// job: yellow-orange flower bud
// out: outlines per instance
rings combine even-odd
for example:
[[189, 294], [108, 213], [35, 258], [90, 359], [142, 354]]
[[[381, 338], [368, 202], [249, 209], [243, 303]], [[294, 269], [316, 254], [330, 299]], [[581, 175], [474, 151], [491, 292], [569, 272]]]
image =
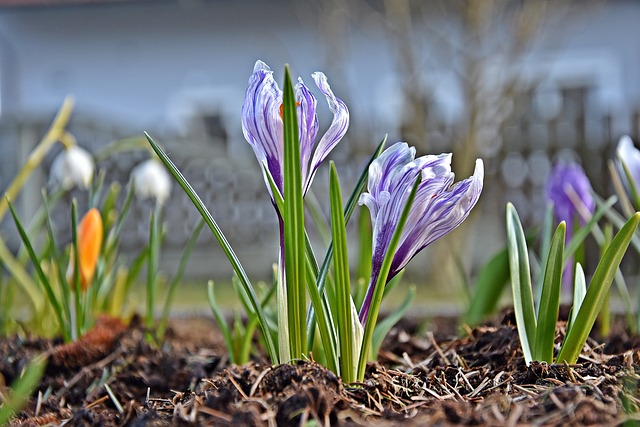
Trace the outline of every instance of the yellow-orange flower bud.
[[[81, 289], [85, 291], [93, 280], [103, 240], [103, 224], [100, 212], [95, 208], [93, 208], [85, 214], [78, 227], [77, 237], [79, 250], [79, 276]], [[67, 276], [69, 283], [73, 284], [74, 270], [75, 252], [72, 248]]]

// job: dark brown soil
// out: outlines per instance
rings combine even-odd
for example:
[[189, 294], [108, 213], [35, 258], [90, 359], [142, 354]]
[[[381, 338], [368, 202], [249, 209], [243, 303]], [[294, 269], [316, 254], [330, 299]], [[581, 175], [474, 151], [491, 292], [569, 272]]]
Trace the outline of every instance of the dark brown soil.
[[212, 319], [174, 319], [165, 343], [154, 347], [144, 340], [145, 331], [135, 319], [128, 327], [113, 319], [102, 319], [96, 329], [76, 344], [60, 345], [50, 340], [13, 338], [0, 341], [0, 397], [5, 393], [3, 384], [10, 384], [32, 358], [41, 353], [49, 354], [49, 364], [38, 389], [24, 410], [13, 421], [13, 425], [232, 425], [236, 426], [315, 425], [542, 425], [615, 425], [640, 419], [635, 413], [626, 414], [622, 402], [637, 408], [640, 340], [619, 326], [607, 341], [588, 341], [578, 365], [525, 364], [511, 316], [507, 314], [500, 323], [467, 330], [462, 338], [455, 338], [455, 320], [433, 321], [434, 333], [416, 333], [416, 322], [404, 322], [387, 336], [378, 363], [369, 365], [364, 383], [345, 384], [332, 373], [310, 360], [275, 366], [260, 359], [243, 366], [230, 366]]

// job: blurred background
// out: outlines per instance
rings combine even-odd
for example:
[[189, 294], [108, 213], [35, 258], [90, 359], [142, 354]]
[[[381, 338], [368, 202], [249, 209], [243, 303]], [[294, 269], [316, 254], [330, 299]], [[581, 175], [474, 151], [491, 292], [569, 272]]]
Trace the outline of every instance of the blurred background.
[[[504, 204], [513, 201], [527, 225], [539, 224], [545, 208], [544, 186], [553, 163], [559, 159], [577, 160], [585, 169], [597, 193], [610, 195], [607, 163], [621, 134], [640, 137], [640, 2], [632, 0], [588, 1], [410, 0], [296, 1], [221, 0], [143, 1], [113, 0], [0, 0], [0, 190], [6, 187], [46, 129], [65, 96], [71, 93], [77, 102], [69, 129], [81, 145], [94, 153], [114, 140], [142, 135], [145, 130], [161, 142], [207, 204], [253, 277], [268, 279], [277, 254], [277, 224], [255, 157], [241, 134], [240, 113], [247, 81], [258, 58], [270, 65], [280, 81], [285, 62], [312, 87], [311, 72], [324, 71], [334, 91], [350, 108], [351, 124], [346, 137], [330, 157], [336, 161], [347, 194], [366, 160], [386, 133], [390, 144], [401, 139], [416, 147], [419, 155], [452, 151], [457, 180], [470, 176], [476, 157], [484, 159], [486, 171], [485, 190], [475, 211], [464, 225], [417, 257], [410, 265], [407, 277], [449, 291], [460, 279], [460, 265], [470, 275], [504, 244]], [[167, 229], [162, 268], [173, 269], [199, 215], [176, 185], [164, 213]], [[229, 278], [232, 270], [209, 232], [204, 232], [189, 266], [188, 279]], [[124, 247], [133, 250], [146, 242], [150, 204], [136, 200], [123, 240]], [[131, 169], [149, 155], [144, 151], [121, 153], [99, 161], [109, 180], [127, 182]], [[25, 219], [41, 204], [40, 188], [47, 183], [48, 169], [58, 149], [53, 151], [17, 203]], [[322, 204], [328, 181], [326, 164], [315, 179], [313, 190]], [[4, 218], [0, 232], [15, 248], [19, 242], [11, 219]], [[331, 118], [323, 98], [319, 98], [320, 132], [327, 128]], [[68, 210], [58, 209], [60, 233], [68, 233]]]

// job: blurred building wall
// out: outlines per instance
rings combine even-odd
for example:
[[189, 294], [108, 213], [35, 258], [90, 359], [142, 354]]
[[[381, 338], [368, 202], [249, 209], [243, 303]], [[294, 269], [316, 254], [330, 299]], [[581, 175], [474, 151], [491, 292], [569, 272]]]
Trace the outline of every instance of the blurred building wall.
[[[240, 110], [246, 84], [256, 58], [266, 61], [280, 77], [284, 62], [311, 84], [310, 72], [324, 70], [337, 95], [348, 103], [352, 119], [349, 135], [333, 156], [352, 180], [369, 151], [387, 132], [391, 141], [415, 137], [401, 125], [407, 115], [403, 84], [425, 92], [430, 108], [427, 131], [408, 141], [422, 153], [448, 151], [460, 144], [459, 125], [467, 119], [464, 80], [470, 78], [451, 51], [464, 51], [467, 42], [458, 17], [436, 0], [422, 3], [427, 13], [406, 30], [416, 63], [410, 74], [405, 71], [391, 33], [399, 29], [387, 24], [390, 8], [374, 2], [332, 2], [244, 1], [195, 1], [129, 2], [1, 8], [0, 17], [0, 189], [6, 186], [41, 135], [64, 97], [71, 93], [78, 102], [71, 128], [82, 145], [94, 151], [114, 140], [148, 131], [162, 141], [195, 184], [247, 258], [255, 273], [267, 276], [272, 259], [262, 253], [275, 254], [274, 219], [254, 157], [241, 135]], [[640, 25], [640, 2], [622, 0], [582, 5], [569, 3], [557, 25], [547, 27], [516, 61], [500, 47], [501, 38], [508, 39], [508, 23], [492, 28], [497, 47], [481, 59], [486, 119], [492, 125], [477, 127], [477, 154], [486, 160], [487, 182], [481, 206], [483, 226], [475, 240], [483, 243], [482, 259], [501, 244], [504, 201], [513, 199], [524, 212], [540, 212], [546, 174], [556, 158], [575, 158], [590, 168], [599, 190], [606, 191], [605, 160], [613, 152], [615, 141], [624, 132], [638, 138], [638, 108], [640, 104]], [[197, 215], [175, 187], [172, 208], [167, 210], [170, 246], [179, 251]], [[204, 238], [201, 252], [195, 255], [197, 275], [208, 275], [212, 268], [211, 259], [219, 260], [221, 277], [230, 272], [211, 238]], [[522, 90], [509, 101], [507, 109], [492, 109], [492, 89], [516, 77]], [[117, 157], [104, 163], [113, 179], [126, 180], [130, 170], [145, 154]], [[145, 236], [148, 206], [140, 202], [128, 227], [132, 247]], [[50, 157], [21, 200], [23, 213], [36, 208], [39, 198], [39, 187], [45, 183]], [[322, 130], [329, 118], [323, 100], [319, 100]], [[321, 173], [316, 180], [320, 194], [327, 178]], [[1, 232], [11, 234], [12, 225], [4, 219]], [[424, 258], [415, 263], [418, 273], [426, 271]], [[462, 169], [457, 177], [466, 177], [471, 171]]]

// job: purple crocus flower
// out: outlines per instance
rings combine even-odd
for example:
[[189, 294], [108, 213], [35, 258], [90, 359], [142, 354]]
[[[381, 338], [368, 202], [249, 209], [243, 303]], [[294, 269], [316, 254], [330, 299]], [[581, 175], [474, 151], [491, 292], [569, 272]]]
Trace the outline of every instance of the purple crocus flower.
[[484, 171], [482, 159], [477, 159], [474, 173], [471, 177], [454, 184], [454, 174], [451, 170], [451, 154], [430, 155], [415, 158], [415, 149], [400, 141], [386, 150], [369, 166], [368, 191], [361, 195], [359, 203], [366, 205], [369, 210], [373, 226], [373, 249], [372, 272], [368, 289], [359, 316], [362, 323], [366, 322], [374, 289], [384, 258], [409, 194], [417, 177], [421, 174], [421, 181], [395, 253], [387, 281], [394, 277], [421, 250], [454, 229], [462, 223], [479, 199], [483, 186]]
[[[284, 144], [282, 110], [283, 92], [279, 88], [269, 67], [263, 61], [257, 61], [246, 92], [242, 112], [242, 125], [244, 136], [252, 147], [259, 162], [266, 165], [281, 193], [284, 189], [283, 171], [284, 163]], [[327, 131], [316, 145], [316, 138], [318, 131], [318, 119], [316, 113], [317, 100], [300, 78], [294, 89], [297, 103], [303, 189], [305, 195], [320, 164], [346, 133], [349, 122], [349, 112], [344, 102], [335, 97], [323, 73], [316, 72], [311, 75], [317, 86], [326, 98], [330, 109], [333, 114], [333, 120]], [[265, 181], [271, 195], [271, 189], [266, 175]]]
[[[565, 242], [569, 242], [571, 240], [574, 228], [574, 222], [577, 218], [583, 225], [584, 223], [583, 215], [587, 215], [592, 215], [595, 208], [595, 202], [592, 195], [592, 188], [588, 178], [581, 166], [575, 163], [570, 163], [560, 162], [555, 165], [547, 182], [547, 195], [549, 200], [553, 203], [554, 209], [554, 214], [558, 222], [565, 221], [567, 228]], [[565, 289], [571, 289], [573, 285], [573, 257], [567, 261], [567, 265], [563, 274], [563, 281]], [[580, 214], [580, 210], [583, 210], [583, 214]]]
[[558, 162], [554, 167], [547, 183], [547, 191], [548, 199], [553, 203], [555, 216], [558, 222], [565, 221], [567, 225], [567, 241], [570, 240], [574, 222], [576, 218], [580, 219], [581, 223], [584, 223], [575, 203], [579, 201], [588, 212], [588, 213], [593, 214], [595, 207], [595, 202], [592, 196], [592, 188], [590, 182], [581, 166], [575, 163]]

